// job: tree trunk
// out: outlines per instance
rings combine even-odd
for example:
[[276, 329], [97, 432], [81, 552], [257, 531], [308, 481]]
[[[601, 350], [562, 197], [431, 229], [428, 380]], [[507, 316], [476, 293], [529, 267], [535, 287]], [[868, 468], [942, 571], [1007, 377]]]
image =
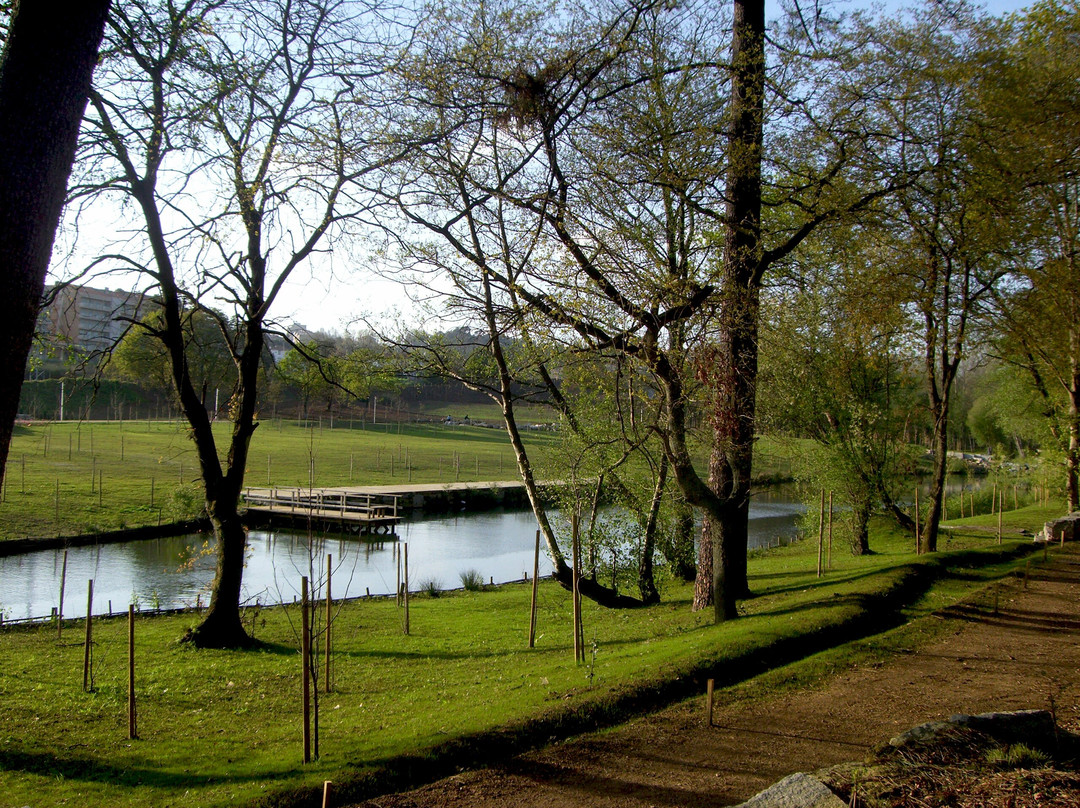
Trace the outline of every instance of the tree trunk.
[[639, 560], [638, 579], [639, 593], [643, 604], [650, 605], [660, 603], [660, 596], [656, 586], [653, 571], [653, 558], [659, 521], [659, 514], [667, 479], [669, 463], [665, 456], [660, 462], [653, 494], [645, 526], [644, 535]]
[[851, 551], [854, 556], [863, 556], [871, 553], [868, 535], [868, 527], [873, 504], [868, 499], [863, 497], [853, 502], [850, 520], [852, 530]]
[[56, 17], [59, 9], [48, 3], [28, 2], [16, 4], [0, 66], [0, 267], [0, 365], [6, 375], [0, 387], [0, 476], [5, 467], [25, 369], [38, 317], [44, 282], [76, 147], [77, 139], [110, 1], [86, 0], [64, 5], [62, 19]]
[[923, 523], [919, 541], [920, 553], [936, 552], [947, 467], [947, 436], [948, 402], [947, 398], [942, 398], [932, 410], [935, 417], [933, 437], [933, 469], [929, 494], [929, 507]]
[[[1070, 512], [1080, 511], [1080, 365], [1074, 360], [1072, 364], [1071, 385], [1069, 392], [1069, 436], [1068, 449], [1066, 455], [1066, 480], [1067, 504]], [[1074, 357], [1077, 352], [1074, 346]]]
[[723, 298], [721, 302], [719, 343], [710, 363], [713, 401], [712, 424], [714, 433], [710, 464], [709, 486], [722, 499], [721, 507], [704, 511], [703, 539], [707, 529], [712, 546], [713, 607], [717, 623], [737, 616], [736, 599], [749, 593], [746, 568], [747, 532], [756, 400], [758, 303], [762, 266], [761, 228], [763, 112], [766, 67], [764, 0], [735, 0], [733, 14], [731, 128], [727, 181], [727, 222], [724, 245]]
[[672, 574], [682, 581], [691, 582], [695, 580], [696, 576], [694, 532], [695, 523], [693, 509], [683, 501], [679, 501], [676, 506], [676, 513], [673, 534], [668, 542], [668, 546], [664, 547], [662, 551], [671, 568]]
[[246, 531], [234, 507], [222, 502], [224, 514], [214, 513], [218, 508], [211, 503], [211, 521], [218, 544], [216, 570], [209, 607], [200, 623], [186, 638], [198, 648], [239, 648], [252, 646], [253, 642], [244, 629], [239, 608], [246, 547]]

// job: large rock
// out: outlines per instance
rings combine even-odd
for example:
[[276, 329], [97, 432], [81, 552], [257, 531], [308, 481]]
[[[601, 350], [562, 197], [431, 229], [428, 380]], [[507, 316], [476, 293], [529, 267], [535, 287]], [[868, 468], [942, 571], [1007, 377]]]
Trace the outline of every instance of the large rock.
[[811, 775], [803, 773], [796, 773], [786, 777], [735, 808], [846, 808], [847, 804], [837, 796], [819, 780]]
[[1055, 738], [1055, 725], [1052, 714], [1045, 710], [1023, 710], [1011, 712], [998, 712], [973, 715], [960, 714], [951, 716], [948, 721], [936, 721], [918, 726], [890, 739], [889, 744], [897, 748], [912, 743], [920, 744], [933, 742], [937, 736], [955, 727], [972, 729], [990, 736], [1003, 743], [1027, 743], [1041, 749]]
[[1075, 541], [1080, 519], [1080, 512], [1073, 512], [1063, 517], [1046, 522], [1042, 531], [1036, 535], [1035, 541], [1058, 543], [1064, 541]]

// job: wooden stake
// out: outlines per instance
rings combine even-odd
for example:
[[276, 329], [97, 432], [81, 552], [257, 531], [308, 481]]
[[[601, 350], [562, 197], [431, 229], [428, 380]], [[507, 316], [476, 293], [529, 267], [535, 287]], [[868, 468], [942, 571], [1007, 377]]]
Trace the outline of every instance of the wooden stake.
[[533, 574], [530, 615], [530, 623], [528, 647], [534, 649], [535, 641], [537, 614], [538, 574], [540, 545], [540, 535], [541, 531], [538, 528], [536, 531]]
[[57, 611], [57, 640], [61, 639], [62, 632], [63, 612], [63, 607], [65, 594], [66, 574], [68, 556], [68, 552], [65, 548], [63, 556], [59, 598], [59, 603]]
[[129, 739], [137, 739], [137, 723], [135, 681], [135, 645], [134, 641], [135, 631], [135, 609], [134, 604], [129, 604], [128, 615], [128, 719]]
[[85, 629], [83, 685], [84, 691], [89, 691], [91, 659], [92, 631], [93, 579], [89, 579], [88, 584], [87, 609]]
[[580, 590], [580, 541], [579, 518], [575, 509], [571, 514], [572, 546], [572, 589], [574, 646], [575, 662], [584, 662], [584, 656]]
[[324, 674], [325, 682], [325, 693], [331, 693], [331, 639], [332, 605], [331, 583], [332, 571], [332, 555], [328, 553], [326, 562], [327, 568], [326, 596], [325, 633], [325, 670]]
[[408, 551], [408, 543], [403, 544], [403, 584], [404, 632], [407, 636], [410, 632], [409, 595]]
[[714, 701], [714, 679], [711, 678], [707, 680], [706, 706], [707, 722], [707, 726], [712, 727], [713, 725]]
[[402, 605], [402, 571], [401, 546], [397, 544], [394, 545], [395, 551], [397, 572], [396, 595], [396, 604], [399, 609]]
[[302, 579], [301, 610], [302, 629], [301, 633], [302, 673], [302, 711], [303, 733], [303, 760], [305, 764], [311, 762], [311, 703], [310, 680], [310, 641], [309, 604], [308, 579], [305, 575]]
[[920, 529], [919, 498], [918, 493], [918, 489], [917, 486], [915, 490], [914, 507], [915, 537], [916, 549], [916, 555], [921, 554]]
[[997, 542], [1000, 546], [1002, 542], [1002, 513], [1004, 506], [1004, 491], [1001, 494], [1001, 501], [999, 504], [997, 511]]
[[832, 568], [832, 564], [831, 560], [832, 556], [833, 540], [833, 492], [829, 491], [828, 518], [828, 544], [827, 567], [830, 571]]
[[817, 556], [817, 577], [822, 577], [823, 573], [824, 526], [825, 522], [825, 490], [821, 489], [820, 495], [819, 518], [819, 526]]
[[322, 808], [330, 808], [330, 798], [332, 781], [324, 781], [324, 786], [322, 804]]

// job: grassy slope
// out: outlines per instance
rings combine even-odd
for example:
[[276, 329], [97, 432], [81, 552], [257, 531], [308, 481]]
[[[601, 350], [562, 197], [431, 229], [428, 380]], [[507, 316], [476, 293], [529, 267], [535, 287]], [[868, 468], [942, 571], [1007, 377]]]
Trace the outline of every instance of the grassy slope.
[[[312, 793], [325, 778], [362, 792], [360, 777], [399, 755], [413, 755], [482, 734], [505, 749], [516, 740], [529, 740], [529, 721], [539, 721], [540, 737], [615, 718], [657, 695], [667, 699], [695, 691], [702, 676], [734, 671], [748, 675], [765, 656], [759, 649], [779, 643], [791, 658], [808, 652], [807, 646], [843, 639], [829, 628], [863, 616], [874, 595], [903, 593], [918, 612], [939, 607], [1004, 573], [1014, 562], [999, 552], [1022, 549], [1022, 543], [1007, 541], [1000, 548], [988, 534], [959, 533], [947, 539], [946, 550], [959, 553], [975, 547], [983, 559], [958, 555], [952, 572], [936, 560], [916, 560], [908, 554], [909, 541], [880, 524], [872, 537], [877, 554], [858, 559], [836, 550], [833, 569], [821, 580], [814, 573], [817, 549], [804, 543], [757, 555], [751, 560], [752, 587], [759, 595], [745, 604], [746, 618], [716, 627], [688, 609], [689, 588], [668, 582], [662, 605], [627, 613], [585, 607], [588, 665], [574, 666], [570, 646], [570, 600], [566, 593], [546, 582], [541, 588], [538, 648], [524, 649], [529, 588], [518, 586], [414, 600], [411, 636], [402, 637], [399, 610], [387, 599], [356, 602], [343, 607], [335, 622], [334, 693], [323, 697], [322, 758], [309, 766], [300, 766], [299, 683], [295, 608], [265, 610], [255, 618], [265, 650], [243, 653], [195, 651], [175, 643], [192, 616], [139, 620], [137, 628], [140, 741], [126, 740], [126, 625], [121, 619], [95, 623], [95, 693], [81, 692], [81, 624], [69, 626], [61, 643], [51, 627], [3, 632], [0, 645], [0, 807], [45, 804], [180, 806], [232, 805], [283, 792]], [[1050, 513], [1030, 508], [1009, 514], [1006, 524], [1037, 526]]]
[[[84, 534], [193, 518], [201, 505], [195, 456], [185, 428], [174, 422], [69, 422], [18, 427], [12, 445], [0, 509], [0, 539]], [[441, 483], [517, 479], [517, 466], [506, 436], [502, 429], [471, 426], [368, 424], [361, 430], [359, 421], [338, 421], [332, 430], [325, 418], [323, 428], [306, 429], [284, 421], [264, 422], [253, 437], [246, 484], [253, 486], [324, 486], [354, 484]], [[792, 450], [763, 438], [758, 474], [783, 475], [791, 466], [783, 452]], [[557, 445], [558, 437], [550, 432], [528, 432], [525, 436], [541, 467], [544, 452]], [[220, 423], [214, 428], [221, 447], [227, 441], [229, 424]]]

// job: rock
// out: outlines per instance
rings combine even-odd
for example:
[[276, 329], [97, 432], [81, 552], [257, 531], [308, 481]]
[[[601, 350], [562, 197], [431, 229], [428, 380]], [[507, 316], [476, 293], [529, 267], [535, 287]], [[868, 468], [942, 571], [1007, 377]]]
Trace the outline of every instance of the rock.
[[1044, 542], [1051, 542], [1072, 541], [1076, 539], [1077, 527], [1080, 522], [1080, 512], [1074, 512], [1063, 517], [1046, 522], [1042, 531], [1036, 535], [1035, 541]]
[[1054, 738], [1055, 724], [1050, 713], [1044, 710], [1024, 710], [1020, 711], [987, 713], [976, 715], [956, 714], [947, 721], [936, 721], [917, 726], [891, 739], [888, 744], [896, 748], [915, 743], [928, 743], [944, 732], [959, 727], [971, 729], [990, 736], [1003, 743], [1015, 743], [1024, 742], [1038, 746], [1044, 746], [1046, 741]]
[[806, 773], [796, 773], [786, 777], [747, 801], [732, 808], [846, 808], [846, 804], [818, 779]]
[[1025, 743], [1037, 747], [1043, 747], [1054, 742], [1055, 734], [1055, 723], [1050, 712], [1045, 710], [1021, 710], [1023, 711], [986, 713], [977, 715], [954, 715], [948, 720], [953, 724], [973, 729], [990, 736], [1003, 743]]
[[954, 725], [947, 721], [934, 721], [917, 726], [902, 733], [890, 739], [888, 745], [895, 747], [901, 747], [909, 744], [930, 742], [943, 732], [951, 729]]

